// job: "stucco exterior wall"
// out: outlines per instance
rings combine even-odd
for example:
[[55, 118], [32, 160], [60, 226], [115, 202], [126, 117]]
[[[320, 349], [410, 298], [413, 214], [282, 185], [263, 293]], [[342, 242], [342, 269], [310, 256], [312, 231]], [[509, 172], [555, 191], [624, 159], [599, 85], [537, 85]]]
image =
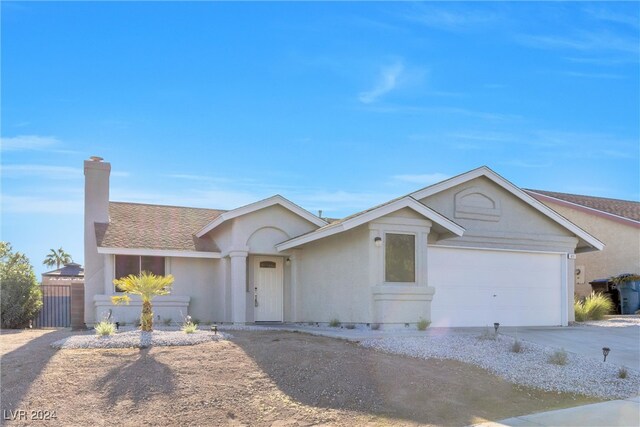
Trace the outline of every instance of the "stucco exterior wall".
[[576, 210], [566, 206], [546, 201], [544, 203], [588, 232], [605, 244], [605, 248], [601, 251], [582, 253], [577, 254], [575, 264], [576, 268], [583, 267], [584, 283], [575, 283], [575, 293], [579, 296], [587, 296], [591, 291], [591, 281], [626, 273], [640, 273], [640, 228], [627, 225], [592, 214]]
[[369, 281], [369, 232], [367, 226], [361, 226], [352, 230], [322, 239], [302, 249], [299, 261], [300, 280], [296, 294], [298, 299], [296, 304], [298, 321], [328, 322], [335, 318], [343, 322], [366, 323], [371, 322], [371, 293]]
[[175, 296], [190, 296], [189, 309], [189, 314], [195, 319], [202, 321], [220, 322], [224, 320], [225, 312], [225, 292], [223, 278], [220, 273], [220, 260], [214, 259], [184, 258], [170, 257], [169, 262], [169, 271], [175, 278], [171, 294]]
[[[577, 242], [570, 232], [549, 218], [533, 209], [528, 205], [485, 177], [480, 177], [420, 200], [424, 204], [456, 222], [466, 230], [463, 236], [435, 242], [436, 236], [431, 236], [431, 242], [437, 244], [474, 247], [537, 250], [546, 251], [565, 251], [573, 254]], [[456, 195], [471, 189], [485, 196], [487, 206], [493, 201], [496, 205], [492, 210], [482, 205], [482, 199], [477, 204], [475, 216], [473, 206], [467, 206], [462, 214]]]

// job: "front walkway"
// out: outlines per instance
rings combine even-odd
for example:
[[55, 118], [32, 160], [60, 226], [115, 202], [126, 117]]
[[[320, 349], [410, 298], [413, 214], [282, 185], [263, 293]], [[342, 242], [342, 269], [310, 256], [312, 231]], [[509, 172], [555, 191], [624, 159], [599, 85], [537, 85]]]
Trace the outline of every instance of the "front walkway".
[[623, 400], [617, 400], [540, 413], [510, 418], [497, 422], [491, 422], [474, 425], [474, 427], [498, 427], [509, 426], [513, 427], [536, 426], [556, 426], [597, 427], [605, 426], [614, 427], [640, 426], [640, 396]]

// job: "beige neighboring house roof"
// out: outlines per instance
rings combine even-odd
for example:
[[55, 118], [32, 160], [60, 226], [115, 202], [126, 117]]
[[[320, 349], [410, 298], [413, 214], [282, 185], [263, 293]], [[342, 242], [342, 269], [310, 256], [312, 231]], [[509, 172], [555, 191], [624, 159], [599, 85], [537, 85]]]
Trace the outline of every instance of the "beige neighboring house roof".
[[537, 198], [543, 201], [548, 201], [553, 202], [594, 214], [598, 214], [614, 219], [622, 220], [625, 222], [634, 223], [640, 226], [640, 202], [582, 195], [538, 190], [528, 189], [524, 191]]
[[124, 248], [200, 252], [217, 252], [219, 248], [213, 247], [211, 240], [196, 238], [195, 233], [225, 212], [227, 212], [223, 210], [117, 202], [109, 202], [109, 223], [95, 223], [97, 246], [101, 248]]

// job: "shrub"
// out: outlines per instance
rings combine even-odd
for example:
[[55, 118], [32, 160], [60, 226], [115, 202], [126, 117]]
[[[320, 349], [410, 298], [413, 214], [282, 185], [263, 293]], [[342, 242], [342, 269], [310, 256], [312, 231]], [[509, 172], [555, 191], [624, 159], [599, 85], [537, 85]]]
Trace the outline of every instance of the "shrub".
[[165, 318], [163, 322], [165, 326], [170, 326], [172, 321], [172, 319], [170, 318]]
[[584, 306], [584, 302], [580, 299], [576, 297], [574, 300], [575, 321], [580, 322], [588, 321], [586, 311]]
[[356, 327], [356, 325], [352, 323], [348, 323], [350, 324], [346, 324], [345, 327], [347, 329], [355, 329]]
[[340, 321], [336, 318], [330, 320], [329, 325], [331, 327], [339, 327], [341, 325]]
[[10, 242], [0, 242], [0, 312], [2, 328], [20, 328], [28, 325], [30, 320], [36, 317], [42, 306], [42, 294], [41, 289], [38, 285], [34, 271], [27, 257], [19, 252], [13, 252]]
[[520, 353], [523, 351], [523, 347], [520, 341], [516, 339], [513, 343], [511, 347], [511, 351], [515, 353]]
[[548, 361], [553, 364], [560, 365], [566, 365], [567, 361], [567, 354], [565, 350], [563, 349], [559, 349], [561, 350], [556, 350], [551, 356], [550, 354]]
[[592, 292], [590, 296], [585, 299], [584, 306], [587, 318], [591, 320], [599, 320], [603, 319], [605, 315], [610, 313], [614, 309], [614, 305], [612, 301], [606, 295], [599, 293]]
[[108, 336], [112, 335], [116, 333], [116, 326], [115, 324], [108, 321], [102, 321], [98, 323], [95, 326], [96, 335], [101, 336]]
[[188, 322], [184, 323], [181, 329], [184, 333], [189, 334], [196, 332], [198, 328], [198, 324], [196, 323], [191, 322]]
[[623, 379], [627, 378], [628, 374], [628, 372], [626, 368], [624, 367], [620, 367], [618, 371], [618, 378]]
[[421, 331], [423, 331], [427, 329], [430, 324], [430, 322], [425, 319], [421, 317], [417, 323], [417, 329]]

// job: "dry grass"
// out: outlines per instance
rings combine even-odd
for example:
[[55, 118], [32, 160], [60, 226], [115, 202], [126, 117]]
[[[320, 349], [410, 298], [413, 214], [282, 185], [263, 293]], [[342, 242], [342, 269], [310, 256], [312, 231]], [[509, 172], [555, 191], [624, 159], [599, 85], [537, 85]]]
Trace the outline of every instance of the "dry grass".
[[[330, 338], [283, 332], [235, 332], [233, 341], [212, 342], [191, 347], [152, 347], [147, 349], [53, 350], [48, 344], [69, 333], [22, 333], [2, 335], [2, 410], [56, 410], [58, 419], [54, 425], [97, 426], [128, 425], [305, 425], [322, 424], [336, 426], [371, 425], [464, 425], [592, 402], [598, 400], [564, 394], [550, 393], [515, 386], [479, 368], [455, 361], [423, 360], [382, 353]], [[8, 421], [6, 425], [27, 424]]]

